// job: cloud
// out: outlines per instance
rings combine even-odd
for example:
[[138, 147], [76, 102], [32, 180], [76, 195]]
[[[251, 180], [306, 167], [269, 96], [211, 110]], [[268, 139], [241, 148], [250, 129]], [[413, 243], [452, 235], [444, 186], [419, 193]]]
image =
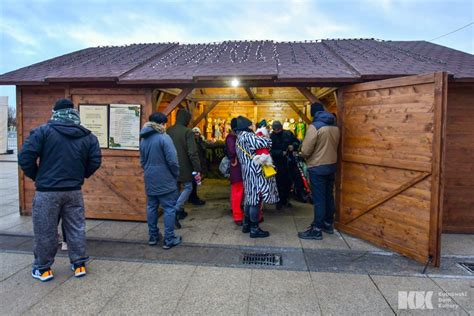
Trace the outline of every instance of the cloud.
[[10, 37], [20, 44], [33, 47], [38, 47], [39, 43], [38, 38], [33, 35], [28, 29], [25, 29], [23, 24], [17, 23], [19, 22], [2, 16], [2, 18], [0, 21], [0, 32], [2, 35]]

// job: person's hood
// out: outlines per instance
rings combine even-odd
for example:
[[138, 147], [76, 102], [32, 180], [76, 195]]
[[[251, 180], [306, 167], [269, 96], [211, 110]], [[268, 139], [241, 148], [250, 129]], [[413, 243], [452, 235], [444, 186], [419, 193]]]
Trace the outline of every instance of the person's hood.
[[187, 110], [183, 109], [179, 109], [176, 115], [176, 124], [182, 125], [187, 127], [188, 126], [190, 122], [192, 117], [190, 113]]
[[165, 133], [165, 126], [164, 124], [160, 124], [153, 122], [147, 122], [141, 130], [140, 133], [140, 138], [146, 138], [156, 133], [162, 134]]
[[84, 137], [90, 134], [91, 132], [86, 128], [78, 124], [63, 122], [50, 120], [48, 123], [49, 126], [54, 129], [61, 134], [74, 138], [79, 138]]
[[316, 112], [313, 121], [313, 123], [317, 129], [323, 126], [334, 126], [336, 121], [334, 115], [326, 111], [318, 111], [320, 112]]

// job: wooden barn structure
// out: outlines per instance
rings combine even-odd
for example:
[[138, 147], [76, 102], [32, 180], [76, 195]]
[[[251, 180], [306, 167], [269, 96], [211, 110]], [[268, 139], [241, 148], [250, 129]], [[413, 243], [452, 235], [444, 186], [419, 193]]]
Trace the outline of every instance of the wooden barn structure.
[[[110, 114], [114, 105], [140, 105], [139, 126], [146, 122], [149, 114], [157, 110], [166, 112], [172, 119], [177, 107], [187, 107], [193, 114], [193, 125], [205, 128], [206, 118], [211, 115], [224, 117], [242, 114], [256, 120], [263, 118], [301, 118], [310, 123], [308, 104], [320, 98], [332, 112], [337, 112], [338, 122], [342, 129], [340, 164], [337, 186], [337, 224], [339, 229], [422, 262], [430, 261], [439, 266], [440, 232], [474, 233], [474, 55], [423, 41], [384, 41], [367, 39], [296, 42], [247, 41], [181, 45], [177, 43], [141, 44], [116, 47], [98, 47], [85, 49], [0, 75], [0, 85], [17, 85], [18, 144], [19, 149], [31, 129], [49, 120], [52, 105], [57, 98], [70, 97], [78, 108], [84, 105], [107, 105]], [[145, 220], [145, 197], [138, 151], [114, 147], [109, 142], [103, 149], [103, 167], [84, 186], [87, 217], [129, 220]], [[19, 173], [21, 215], [30, 215], [34, 183]]]

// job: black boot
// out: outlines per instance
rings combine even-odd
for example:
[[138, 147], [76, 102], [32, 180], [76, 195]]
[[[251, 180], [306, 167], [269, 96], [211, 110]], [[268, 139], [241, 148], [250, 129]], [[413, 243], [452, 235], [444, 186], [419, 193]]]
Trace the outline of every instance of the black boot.
[[250, 234], [250, 238], [265, 238], [269, 236], [271, 234], [267, 231], [263, 231], [262, 229], [260, 229], [258, 222], [256, 223], [251, 222]]
[[250, 218], [246, 216], [244, 216], [244, 219], [242, 223], [242, 233], [249, 233], [251, 231], [250, 226]]

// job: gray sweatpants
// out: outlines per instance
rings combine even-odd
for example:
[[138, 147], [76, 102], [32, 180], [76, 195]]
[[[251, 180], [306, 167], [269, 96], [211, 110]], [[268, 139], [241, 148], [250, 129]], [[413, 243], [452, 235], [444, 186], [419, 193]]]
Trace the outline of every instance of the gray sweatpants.
[[85, 254], [86, 248], [85, 223], [84, 205], [82, 193], [79, 189], [75, 191], [36, 192], [33, 201], [33, 208], [32, 215], [34, 234], [34, 258], [33, 267], [40, 269], [47, 269], [52, 266], [58, 247], [58, 239], [57, 229], [59, 217], [62, 219], [67, 238], [69, 256], [71, 264], [80, 264], [86, 262], [88, 259]]

